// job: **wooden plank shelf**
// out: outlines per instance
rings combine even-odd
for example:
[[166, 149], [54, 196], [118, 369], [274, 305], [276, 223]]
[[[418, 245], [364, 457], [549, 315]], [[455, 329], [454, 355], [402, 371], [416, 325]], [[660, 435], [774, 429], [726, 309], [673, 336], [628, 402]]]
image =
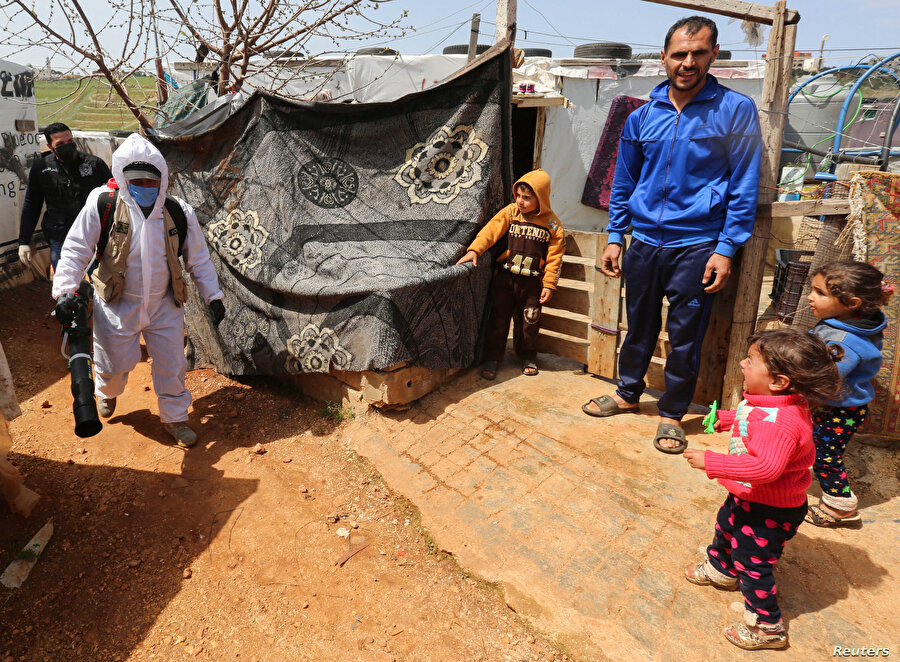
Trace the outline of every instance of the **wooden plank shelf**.
[[520, 108], [527, 108], [532, 107], [543, 108], [557, 106], [565, 106], [568, 100], [562, 96], [543, 97], [525, 94], [526, 95], [515, 94], [512, 98], [512, 104]]

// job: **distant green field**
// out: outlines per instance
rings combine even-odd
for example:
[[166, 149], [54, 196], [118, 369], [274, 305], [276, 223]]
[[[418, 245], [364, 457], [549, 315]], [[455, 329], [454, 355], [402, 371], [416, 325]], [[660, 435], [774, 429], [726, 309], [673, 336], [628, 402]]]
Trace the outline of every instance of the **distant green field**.
[[[85, 82], [75, 80], [35, 81], [35, 93], [37, 104], [38, 124], [43, 126], [53, 122], [62, 122], [76, 130], [95, 131], [126, 130], [134, 130], [138, 128], [138, 122], [132, 113], [127, 110], [119, 97], [115, 95], [110, 95], [108, 86], [102, 81], [92, 79]], [[137, 104], [156, 105], [155, 77], [139, 77], [130, 80], [127, 87]]]

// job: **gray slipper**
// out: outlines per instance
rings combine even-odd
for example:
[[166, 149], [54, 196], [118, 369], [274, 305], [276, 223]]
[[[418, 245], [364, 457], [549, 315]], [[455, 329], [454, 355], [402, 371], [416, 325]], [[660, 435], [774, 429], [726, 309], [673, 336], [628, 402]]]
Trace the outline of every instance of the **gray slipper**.
[[[677, 426], [666, 423], [659, 423], [654, 441], [654, 447], [661, 452], [669, 454], [679, 454], [683, 453], [688, 444], [687, 443], [683, 429]], [[680, 445], [672, 448], [668, 448], [660, 444], [660, 440], [665, 438], [668, 439], [674, 439], [680, 442]]]
[[[604, 395], [596, 398], [592, 398], [589, 402], [582, 405], [582, 411], [590, 416], [599, 417], [606, 417], [621, 414], [639, 412], [639, 405], [624, 408], [620, 407], [614, 398], [608, 395]], [[592, 402], [597, 406], [596, 410], [587, 408]]]

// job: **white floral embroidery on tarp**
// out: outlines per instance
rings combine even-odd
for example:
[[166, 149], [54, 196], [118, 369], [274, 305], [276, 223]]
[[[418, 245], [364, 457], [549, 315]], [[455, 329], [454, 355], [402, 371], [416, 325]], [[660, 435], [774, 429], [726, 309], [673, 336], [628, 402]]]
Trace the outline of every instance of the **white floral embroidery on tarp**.
[[235, 340], [235, 345], [239, 347], [250, 347], [258, 333], [265, 337], [268, 334], [269, 328], [269, 323], [259, 312], [252, 312], [246, 307], [241, 307], [230, 326], [232, 334]]
[[352, 359], [352, 354], [340, 345], [337, 335], [332, 329], [325, 328], [321, 329], [314, 324], [310, 323], [297, 335], [293, 335], [287, 342], [288, 356], [286, 360], [286, 368], [290, 373], [303, 372], [328, 372], [332, 364], [334, 368], [343, 370], [348, 368]]
[[482, 162], [487, 154], [488, 146], [478, 138], [472, 125], [460, 125], [453, 128], [443, 126], [430, 136], [426, 142], [418, 143], [407, 151], [406, 160], [393, 179], [406, 188], [410, 202], [421, 204], [432, 202], [447, 204], [457, 197], [461, 191], [474, 185], [482, 179]]
[[268, 239], [269, 233], [260, 223], [257, 211], [249, 211], [245, 212], [239, 209], [233, 209], [225, 219], [216, 222], [208, 227], [207, 234], [211, 243], [220, 249], [220, 253], [232, 267], [238, 268], [242, 275], [262, 262], [262, 247]]

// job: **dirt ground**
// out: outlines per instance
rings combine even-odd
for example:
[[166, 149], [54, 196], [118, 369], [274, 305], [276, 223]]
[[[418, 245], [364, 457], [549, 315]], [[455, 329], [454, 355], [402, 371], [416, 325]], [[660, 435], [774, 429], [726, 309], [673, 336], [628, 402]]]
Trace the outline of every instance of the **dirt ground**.
[[348, 450], [341, 436], [348, 411], [314, 402], [283, 382], [261, 379], [232, 380], [205, 369], [188, 373], [188, 386], [195, 397], [190, 421], [200, 434], [200, 444], [188, 452], [172, 445], [159, 424], [147, 358], [136, 368], [114, 414], [99, 435], [85, 440], [74, 436], [68, 371], [59, 351], [60, 336], [46, 282], [0, 292], [0, 338], [9, 361], [23, 415], [10, 424], [14, 445], [10, 459], [26, 477], [26, 484], [44, 495], [29, 519], [15, 515], [0, 501], [0, 572], [51, 517], [56, 533], [21, 589], [0, 589], [0, 662], [135, 660], [568, 660], [562, 651], [527, 629], [492, 587], [466, 575], [420, 528], [415, 510], [389, 491], [369, 465]]

